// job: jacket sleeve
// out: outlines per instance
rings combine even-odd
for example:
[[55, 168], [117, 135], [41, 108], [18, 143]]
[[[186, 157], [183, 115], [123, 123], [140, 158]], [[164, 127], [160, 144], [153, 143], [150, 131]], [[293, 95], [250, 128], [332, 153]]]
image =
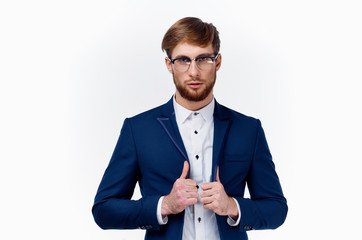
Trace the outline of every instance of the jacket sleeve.
[[288, 209], [275, 168], [260, 121], [257, 119], [257, 134], [255, 143], [254, 154], [252, 160], [251, 167], [247, 177], [247, 183], [251, 198], [249, 199], [239, 197], [235, 197], [239, 203], [241, 214], [241, 218], [238, 230], [243, 231], [257, 229], [274, 229], [282, 225], [286, 218]]
[[160, 226], [157, 220], [157, 204], [160, 196], [145, 196], [138, 200], [131, 200], [135, 186], [140, 176], [137, 158], [137, 153], [134, 140], [130, 119], [125, 119], [117, 144], [107, 168], [102, 179], [96, 195], [92, 211], [96, 223], [103, 229], [132, 229], [136, 228], [149, 229], [159, 229]]

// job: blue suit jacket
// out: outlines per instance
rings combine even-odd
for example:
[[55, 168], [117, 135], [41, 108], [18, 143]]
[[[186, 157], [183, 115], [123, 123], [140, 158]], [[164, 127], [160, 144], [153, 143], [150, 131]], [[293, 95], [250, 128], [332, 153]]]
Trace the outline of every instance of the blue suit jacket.
[[[125, 120], [114, 152], [99, 187], [92, 210], [95, 221], [102, 229], [132, 229], [136, 228], [147, 229], [146, 239], [181, 239], [183, 226], [184, 212], [170, 216], [167, 225], [159, 225], [156, 216], [158, 199], [163, 195], [167, 195], [171, 190], [174, 182], [181, 174], [187, 155], [176, 123], [172, 99], [168, 103]], [[275, 229], [283, 223], [287, 214], [287, 206], [264, 134], [260, 121], [236, 112], [221, 105], [216, 102], [214, 113], [214, 132], [212, 177], [214, 181], [218, 165], [220, 180], [228, 195], [234, 197], [240, 205], [241, 215], [240, 225], [232, 227], [227, 224], [226, 216], [216, 215], [217, 222], [221, 239], [247, 239], [246, 231], [254, 229]], [[137, 180], [143, 197], [138, 200], [131, 200]], [[247, 182], [251, 199], [244, 198], [244, 191]]]

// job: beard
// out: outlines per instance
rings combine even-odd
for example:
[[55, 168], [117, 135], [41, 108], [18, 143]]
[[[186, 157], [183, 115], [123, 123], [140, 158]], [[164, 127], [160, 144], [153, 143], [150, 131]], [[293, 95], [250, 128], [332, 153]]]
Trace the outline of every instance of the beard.
[[216, 70], [215, 72], [212, 81], [202, 81], [202, 80], [198, 78], [192, 79], [191, 80], [202, 82], [204, 86], [204, 88], [200, 89], [194, 89], [188, 88], [186, 84], [182, 85], [184, 84], [181, 83], [175, 77], [173, 73], [173, 80], [177, 90], [181, 96], [185, 99], [189, 101], [198, 102], [204, 100], [211, 92], [215, 84], [216, 80]]

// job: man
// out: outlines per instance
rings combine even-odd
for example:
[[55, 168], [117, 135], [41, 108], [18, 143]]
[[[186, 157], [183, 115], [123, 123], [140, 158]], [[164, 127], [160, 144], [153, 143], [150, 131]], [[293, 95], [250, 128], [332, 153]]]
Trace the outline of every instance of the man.
[[[215, 27], [196, 18], [185, 18], [176, 22], [165, 34], [161, 47], [168, 54], [165, 60], [168, 71], [172, 74], [176, 89], [174, 96], [168, 103], [125, 120], [113, 155], [100, 184], [92, 211], [96, 222], [102, 229], [129, 229], [136, 228], [147, 229], [145, 239], [247, 239], [246, 231], [254, 229], [275, 229], [283, 223], [287, 214], [287, 207], [260, 121], [236, 112], [221, 105], [214, 99], [213, 90], [216, 78], [216, 72], [220, 69], [222, 57], [219, 52], [220, 44], [218, 33]], [[138, 200], [131, 200], [136, 182], [139, 182], [142, 198]], [[244, 191], [247, 182], [251, 198], [244, 198]]]

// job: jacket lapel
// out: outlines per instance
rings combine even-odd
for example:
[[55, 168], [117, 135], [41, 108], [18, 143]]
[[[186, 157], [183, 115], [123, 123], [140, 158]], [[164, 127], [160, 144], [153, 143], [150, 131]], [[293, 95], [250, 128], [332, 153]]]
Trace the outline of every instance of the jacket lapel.
[[212, 172], [211, 181], [215, 181], [216, 180], [216, 176], [217, 168], [220, 164], [222, 153], [228, 132], [230, 128], [232, 121], [230, 118], [228, 113], [224, 107], [219, 104], [218, 104], [215, 99], [214, 121], [214, 129], [213, 150], [213, 157]]
[[[216, 181], [216, 176], [217, 168], [220, 164], [222, 153], [227, 135], [231, 125], [232, 121], [226, 108], [221, 105], [215, 100], [214, 119], [214, 131], [213, 148], [212, 171], [211, 181]], [[173, 99], [171, 98], [165, 105], [164, 114], [161, 114], [157, 119], [160, 124], [176, 148], [183, 158], [188, 161], [187, 153], [182, 140], [176, 121], [173, 105]]]
[[180, 134], [178, 128], [176, 121], [173, 105], [173, 99], [171, 98], [165, 105], [165, 107], [164, 114], [161, 114], [157, 119], [176, 148], [183, 158], [188, 161], [188, 159], [186, 151]]

